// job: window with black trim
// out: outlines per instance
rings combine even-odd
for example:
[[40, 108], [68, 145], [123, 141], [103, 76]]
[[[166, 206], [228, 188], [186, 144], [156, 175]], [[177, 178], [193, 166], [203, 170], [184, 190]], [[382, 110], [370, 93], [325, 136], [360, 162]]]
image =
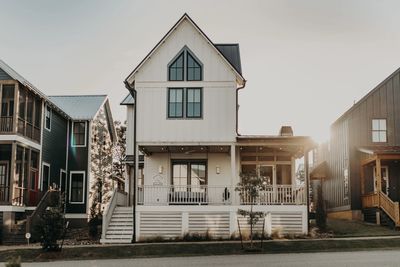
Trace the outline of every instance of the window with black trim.
[[173, 62], [168, 65], [168, 81], [200, 81], [203, 79], [202, 66], [201, 62], [192, 54], [186, 46], [181, 51], [177, 57], [173, 59]]
[[387, 130], [386, 119], [372, 119], [372, 141], [375, 142], [387, 142]]
[[182, 118], [183, 116], [183, 101], [184, 89], [182, 88], [169, 88], [168, 91], [168, 117], [171, 118]]
[[86, 122], [73, 122], [73, 129], [72, 142], [72, 146], [86, 146]]
[[187, 53], [187, 69], [186, 67], [187, 73], [187, 81], [201, 81], [202, 79], [202, 70], [200, 65], [188, 51]]
[[187, 88], [186, 93], [187, 91], [186, 103], [186, 107], [187, 109], [186, 113], [186, 117], [191, 118], [200, 118], [202, 115], [201, 108], [202, 110], [202, 92], [201, 88]]
[[183, 81], [184, 75], [184, 52], [182, 52], [169, 67], [169, 80], [172, 81]]

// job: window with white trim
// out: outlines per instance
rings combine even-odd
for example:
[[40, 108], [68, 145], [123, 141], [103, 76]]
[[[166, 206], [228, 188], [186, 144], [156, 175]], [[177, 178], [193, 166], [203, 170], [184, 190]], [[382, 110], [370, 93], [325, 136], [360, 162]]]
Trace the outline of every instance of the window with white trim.
[[85, 173], [83, 172], [77, 172], [71, 171], [70, 176], [70, 203], [84, 203], [84, 195]]
[[387, 128], [386, 119], [372, 119], [372, 142], [376, 143], [379, 142], [383, 142], [381, 143], [387, 142]]
[[82, 147], [86, 146], [86, 122], [76, 121], [77, 122], [73, 122], [72, 143], [71, 141], [72, 146], [78, 147]]
[[45, 129], [46, 129], [50, 131], [51, 129], [51, 109], [49, 105], [46, 105], [45, 114]]

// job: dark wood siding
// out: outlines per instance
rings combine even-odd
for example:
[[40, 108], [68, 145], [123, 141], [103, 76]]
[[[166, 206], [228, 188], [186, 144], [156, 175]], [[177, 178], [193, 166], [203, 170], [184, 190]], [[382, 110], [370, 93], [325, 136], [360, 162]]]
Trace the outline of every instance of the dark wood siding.
[[42, 161], [50, 164], [50, 186], [54, 183], [59, 187], [60, 175], [60, 169], [66, 170], [66, 162], [67, 140], [67, 127], [68, 121], [58, 113], [54, 110], [52, 110], [51, 121], [51, 129], [50, 131], [43, 129]]
[[[67, 189], [67, 213], [86, 213], [86, 206], [88, 190], [87, 191], [88, 175], [88, 155], [89, 137], [88, 139], [89, 131], [89, 122], [87, 122], [86, 142], [86, 147], [73, 147], [69, 143], [68, 163], [67, 186], [66, 191]], [[85, 193], [84, 197], [85, 203], [81, 204], [69, 204], [69, 199], [70, 175], [71, 171], [85, 171]], [[69, 137], [71, 140], [72, 128], [72, 122], [70, 122], [69, 133]]]
[[[340, 179], [344, 184], [344, 176], [340, 169], [346, 167], [343, 158], [347, 150], [348, 154], [348, 163], [350, 186], [351, 209], [361, 209], [360, 188], [360, 152], [357, 151], [359, 147], [378, 145], [372, 142], [372, 119], [386, 119], [387, 123], [387, 142], [379, 145], [396, 146], [400, 146], [400, 104], [400, 82], [399, 69], [383, 82], [379, 85], [348, 111], [332, 125], [331, 149], [329, 165], [330, 173], [330, 179], [326, 183], [324, 194], [326, 194], [328, 200], [333, 200], [335, 196], [337, 199], [330, 204], [335, 204], [331, 208], [338, 207], [347, 203], [346, 196], [341, 193]], [[342, 138], [338, 132], [345, 131], [343, 126], [347, 123], [348, 130], [348, 139], [337, 140]], [[397, 168], [394, 169], [397, 174]], [[367, 187], [371, 187], [368, 183]]]

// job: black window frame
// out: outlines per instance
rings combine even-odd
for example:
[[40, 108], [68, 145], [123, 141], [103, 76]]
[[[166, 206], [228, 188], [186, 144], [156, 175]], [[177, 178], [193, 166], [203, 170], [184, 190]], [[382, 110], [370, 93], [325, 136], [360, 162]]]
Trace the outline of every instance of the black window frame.
[[[201, 87], [187, 87], [189, 88], [185, 88], [186, 97], [185, 100], [186, 111], [185, 112], [186, 118], [202, 118], [203, 100], [203, 91]], [[198, 116], [194, 115], [189, 115], [188, 113], [189, 107], [188, 109], [189, 101], [189, 95], [188, 91], [191, 90], [199, 90], [200, 92], [200, 113]], [[197, 102], [190, 102], [193, 103], [199, 103]]]
[[[168, 65], [168, 80], [171, 81], [184, 81], [185, 79], [185, 51], [182, 51], [174, 60], [173, 62]], [[181, 79], [171, 79], [171, 68], [174, 68], [176, 71], [176, 78], [178, 75], [178, 69], [181, 69]], [[182, 56], [182, 67], [173, 67], [173, 66]]]
[[[186, 59], [185, 63], [186, 63], [185, 67], [186, 75], [186, 81], [202, 81], [203, 79], [203, 67], [202, 65], [196, 58], [193, 54], [186, 50]], [[195, 69], [199, 68], [200, 70], [200, 75], [199, 79], [189, 79], [189, 68], [191, 69]], [[199, 66], [197, 67], [189, 67], [189, 57], [191, 57], [194, 62]], [[194, 73], [193, 76], [195, 76]]]
[[[184, 95], [185, 91], [185, 88], [177, 87], [173, 87], [175, 88], [168, 88], [167, 105], [167, 114], [168, 118], [173, 118], [171, 119], [179, 118], [183, 118], [185, 113], [184, 106], [185, 106], [184, 103], [185, 99]], [[173, 90], [179, 90], [182, 92], [181, 97], [182, 95], [181, 104], [181, 110], [182, 108], [181, 116], [171, 116], [171, 111], [170, 107], [171, 101], [171, 93], [169, 93]], [[173, 102], [176, 103], [180, 103], [178, 102]], [[175, 112], [176, 114], [176, 109]]]

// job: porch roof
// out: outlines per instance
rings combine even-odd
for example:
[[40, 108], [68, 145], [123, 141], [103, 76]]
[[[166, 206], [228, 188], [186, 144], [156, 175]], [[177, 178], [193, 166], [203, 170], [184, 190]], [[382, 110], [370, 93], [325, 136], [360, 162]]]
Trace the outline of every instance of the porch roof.
[[183, 153], [187, 154], [198, 153], [203, 153], [207, 152], [214, 153], [226, 153], [230, 152], [230, 146], [228, 145], [200, 145], [196, 146], [180, 145], [166, 145], [162, 146], [158, 145], [142, 145], [144, 146], [139, 146], [139, 150], [145, 155], [149, 155], [153, 153]]
[[315, 167], [314, 167], [310, 173], [310, 179], [312, 180], [323, 179], [327, 178], [327, 167], [328, 169], [327, 162], [325, 161], [323, 161]]
[[372, 155], [374, 154], [377, 155], [383, 155], [388, 154], [386, 155], [400, 154], [400, 146], [389, 146], [380, 145], [376, 146], [368, 146], [360, 147], [357, 149], [361, 152]]

